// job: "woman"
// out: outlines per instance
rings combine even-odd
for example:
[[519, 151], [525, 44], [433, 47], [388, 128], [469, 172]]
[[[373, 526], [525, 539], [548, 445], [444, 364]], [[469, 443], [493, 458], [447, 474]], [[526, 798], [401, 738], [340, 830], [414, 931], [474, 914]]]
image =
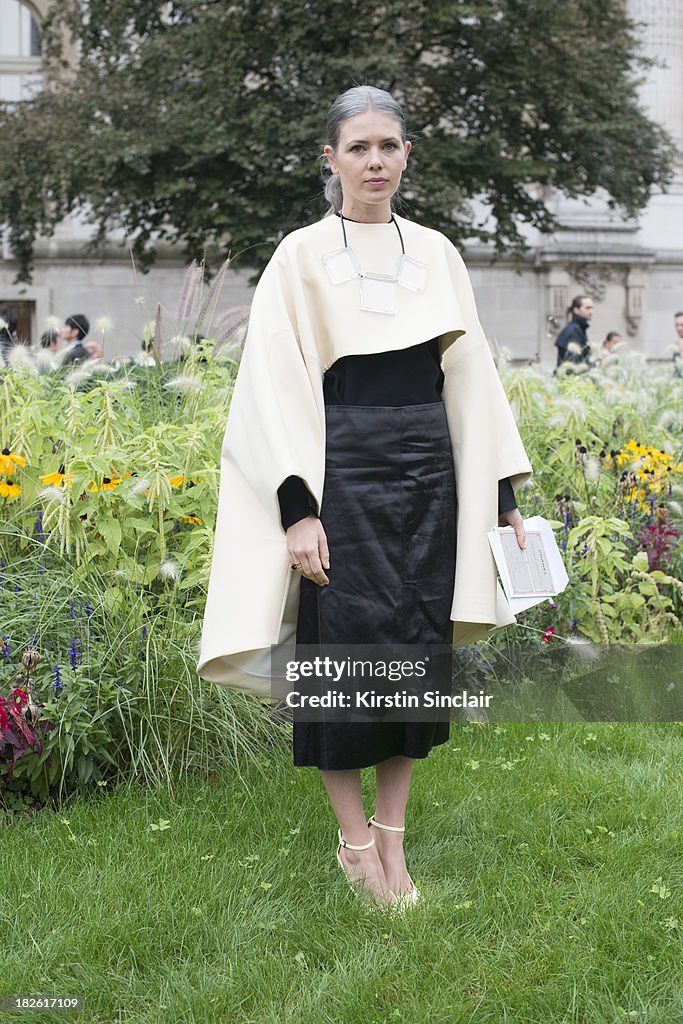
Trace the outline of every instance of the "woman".
[[[498, 582], [486, 533], [496, 525], [512, 524], [523, 548], [525, 530], [513, 494], [531, 475], [531, 468], [478, 319], [468, 275], [459, 255], [445, 236], [392, 214], [391, 206], [410, 152], [402, 112], [388, 92], [359, 86], [337, 97], [328, 116], [329, 141], [323, 150], [332, 174], [326, 188], [330, 216], [284, 238], [259, 281], [223, 444], [216, 537], [198, 669], [202, 678], [255, 691], [257, 675], [267, 676], [268, 645], [359, 643], [402, 644], [467, 643], [515, 621]], [[448, 719], [443, 715], [430, 722], [308, 722], [295, 715], [293, 739], [294, 765], [318, 766], [339, 825], [338, 860], [353, 887], [381, 906], [405, 907], [419, 898], [402, 854], [404, 823], [413, 763], [448, 738]], [[361, 798], [360, 768], [376, 764], [376, 812], [367, 823]]]

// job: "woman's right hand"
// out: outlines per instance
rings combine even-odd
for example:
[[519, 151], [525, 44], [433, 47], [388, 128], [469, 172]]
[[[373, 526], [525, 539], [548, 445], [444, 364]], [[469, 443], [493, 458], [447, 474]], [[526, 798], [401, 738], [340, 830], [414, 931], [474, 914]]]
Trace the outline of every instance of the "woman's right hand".
[[287, 547], [291, 565], [301, 563], [300, 571], [303, 576], [320, 585], [329, 585], [329, 579], [324, 570], [330, 568], [329, 553], [326, 535], [320, 520], [316, 515], [308, 515], [288, 528], [286, 532]]

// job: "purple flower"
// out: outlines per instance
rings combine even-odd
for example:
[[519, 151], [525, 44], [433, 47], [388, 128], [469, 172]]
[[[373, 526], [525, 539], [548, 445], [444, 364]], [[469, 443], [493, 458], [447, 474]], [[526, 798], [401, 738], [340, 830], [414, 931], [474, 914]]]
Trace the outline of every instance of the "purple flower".
[[73, 619], [78, 617], [78, 616], [75, 610], [75, 600], [71, 598], [69, 606], [68, 618]]
[[575, 617], [573, 617], [571, 621], [571, 623], [570, 627], [572, 632], [576, 633], [579, 620]]
[[146, 625], [142, 625], [142, 639], [145, 640], [147, 635], [147, 629]]
[[84, 607], [85, 615], [89, 618], [93, 615], [93, 610], [92, 605], [90, 599], [87, 599]]
[[36, 530], [38, 538], [42, 544], [45, 540], [45, 535], [43, 531], [43, 511], [42, 509], [37, 512], [36, 526]]
[[69, 656], [71, 668], [75, 670], [78, 665], [81, 661], [81, 654], [78, 648], [80, 645], [80, 641], [74, 636], [67, 646], [69, 652]]
[[0, 651], [4, 660], [8, 662], [11, 661], [11, 650], [10, 646], [9, 641], [6, 635], [2, 635], [2, 646]]
[[659, 521], [654, 524], [646, 525], [636, 536], [637, 548], [647, 553], [649, 571], [658, 570], [665, 571], [671, 567], [680, 542], [680, 533], [666, 521]]
[[54, 677], [54, 679], [50, 686], [54, 691], [56, 696], [59, 696], [64, 687], [61, 677], [60, 669], [57, 663], [51, 673]]

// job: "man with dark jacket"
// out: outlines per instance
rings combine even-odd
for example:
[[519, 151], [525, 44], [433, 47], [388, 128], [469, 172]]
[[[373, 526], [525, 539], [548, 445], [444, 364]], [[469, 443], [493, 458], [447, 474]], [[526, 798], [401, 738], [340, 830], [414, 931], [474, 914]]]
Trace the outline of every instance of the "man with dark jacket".
[[62, 364], [77, 363], [85, 359], [91, 358], [91, 352], [82, 344], [89, 332], [90, 326], [88, 318], [83, 314], [76, 314], [67, 318], [61, 331], [64, 353]]
[[591, 298], [585, 295], [579, 295], [574, 298], [568, 312], [572, 317], [562, 330], [555, 341], [558, 350], [557, 365], [556, 369], [565, 361], [576, 363], [590, 363], [591, 351], [587, 335], [587, 330], [593, 314], [593, 302]]

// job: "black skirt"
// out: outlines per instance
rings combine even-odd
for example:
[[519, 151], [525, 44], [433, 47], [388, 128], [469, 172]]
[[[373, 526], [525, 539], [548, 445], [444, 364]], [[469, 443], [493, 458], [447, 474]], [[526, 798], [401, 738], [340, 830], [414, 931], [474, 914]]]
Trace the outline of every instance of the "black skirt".
[[[329, 585], [322, 587], [302, 577], [296, 637], [297, 644], [450, 644], [452, 637], [451, 607], [455, 574], [457, 500], [451, 443], [444, 405], [441, 401], [424, 404], [396, 406], [326, 405], [326, 472], [320, 512], [330, 551]], [[359, 769], [398, 755], [420, 759], [449, 738], [449, 711], [435, 709], [433, 721], [312, 722], [299, 720], [293, 712], [293, 757], [295, 766], [316, 766], [323, 770]]]

